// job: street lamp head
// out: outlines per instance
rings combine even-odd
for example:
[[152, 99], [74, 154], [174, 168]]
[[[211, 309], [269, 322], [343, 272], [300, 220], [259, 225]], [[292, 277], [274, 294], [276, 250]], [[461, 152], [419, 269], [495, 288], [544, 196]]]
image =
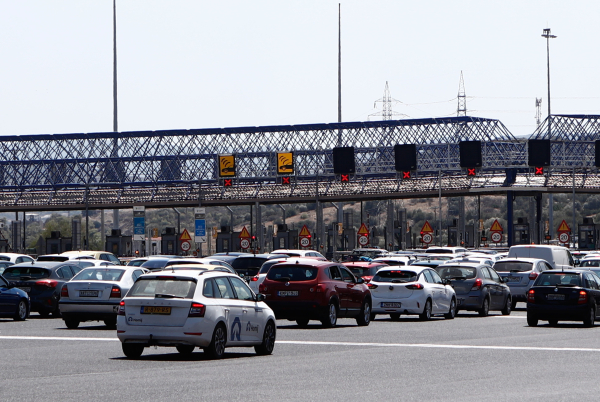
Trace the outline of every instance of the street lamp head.
[[547, 29], [543, 29], [543, 34], [540, 36], [547, 38], [556, 38], [556, 35], [551, 35], [551, 29], [549, 28], [545, 28]]

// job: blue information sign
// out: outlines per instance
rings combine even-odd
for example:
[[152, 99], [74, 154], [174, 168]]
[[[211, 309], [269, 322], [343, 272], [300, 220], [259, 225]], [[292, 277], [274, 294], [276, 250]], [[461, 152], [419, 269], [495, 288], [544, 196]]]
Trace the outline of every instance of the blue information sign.
[[195, 208], [195, 243], [205, 243], [207, 240], [206, 231], [205, 208]]

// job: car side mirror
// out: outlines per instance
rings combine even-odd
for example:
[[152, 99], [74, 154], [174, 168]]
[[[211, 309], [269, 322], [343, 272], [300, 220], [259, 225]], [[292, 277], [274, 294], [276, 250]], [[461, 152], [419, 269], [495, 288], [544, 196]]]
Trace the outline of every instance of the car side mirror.
[[450, 279], [446, 279], [444, 282], [445, 285], [449, 285], [450, 287], [452, 285], [452, 281]]
[[357, 282], [358, 284], [362, 284], [366, 282], [365, 281], [362, 277], [358, 277], [360, 278], [357, 278]]
[[264, 294], [260, 293], [258, 294], [256, 294], [256, 298], [254, 299], [258, 302], [261, 302], [265, 300], [266, 298], [266, 296]]

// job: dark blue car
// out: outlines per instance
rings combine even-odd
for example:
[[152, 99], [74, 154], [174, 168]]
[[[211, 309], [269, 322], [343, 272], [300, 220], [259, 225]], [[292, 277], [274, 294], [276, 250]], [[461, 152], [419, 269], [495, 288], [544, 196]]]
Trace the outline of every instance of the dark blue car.
[[29, 316], [30, 308], [30, 302], [28, 294], [24, 291], [9, 284], [7, 280], [2, 276], [0, 274], [0, 317], [8, 317], [20, 321], [24, 320]]

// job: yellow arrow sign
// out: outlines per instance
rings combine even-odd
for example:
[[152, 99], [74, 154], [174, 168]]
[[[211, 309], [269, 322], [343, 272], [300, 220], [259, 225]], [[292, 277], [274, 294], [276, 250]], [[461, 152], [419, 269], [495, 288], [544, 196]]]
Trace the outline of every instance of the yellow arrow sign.
[[421, 230], [421, 232], [426, 233], [432, 233], [433, 231], [432, 227], [431, 226], [428, 221], [426, 221]]
[[563, 220], [560, 225], [557, 231], [560, 232], [570, 232], [571, 230], [567, 224], [565, 220]]
[[365, 236], [369, 234], [369, 231], [366, 226], [365, 223], [362, 223], [361, 227], [360, 227], [358, 232], [357, 233], [358, 235], [362, 235]]
[[299, 236], [310, 236], [310, 232], [307, 227], [308, 226], [304, 225], [301, 230], [299, 234]]
[[495, 220], [491, 227], [490, 231], [494, 232], [495, 231], [501, 232], [504, 230], [498, 221], [499, 220]]
[[249, 238], [251, 237], [248, 231], [245, 226], [244, 226], [239, 236], [239, 238]]
[[186, 228], [184, 230], [179, 239], [181, 241], [190, 241], [192, 240], [190, 235]]

